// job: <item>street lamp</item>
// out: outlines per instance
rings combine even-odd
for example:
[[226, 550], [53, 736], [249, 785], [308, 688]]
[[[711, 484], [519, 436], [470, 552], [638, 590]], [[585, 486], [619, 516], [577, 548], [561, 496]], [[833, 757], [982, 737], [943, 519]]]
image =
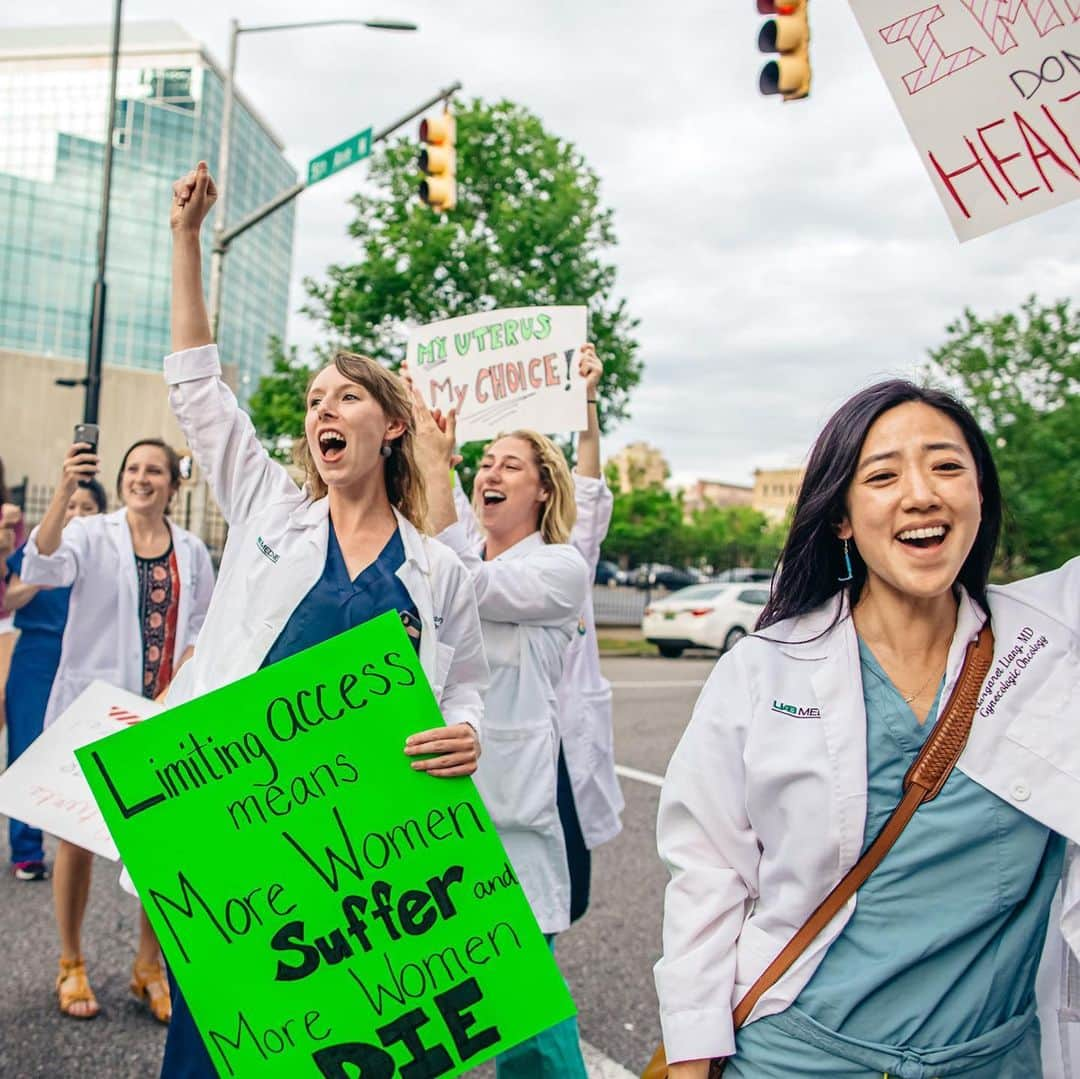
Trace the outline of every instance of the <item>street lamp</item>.
[[372, 29], [402, 32], [413, 32], [419, 29], [417, 24], [409, 21], [386, 19], [341, 19], [306, 21], [241, 27], [236, 19], [231, 19], [230, 24], [228, 63], [224, 92], [224, 100], [218, 164], [218, 199], [213, 231], [209, 296], [209, 312], [212, 334], [217, 339], [222, 285], [224, 251], [223, 238], [225, 232], [230, 173], [230, 151], [232, 118], [235, 93], [235, 77], [238, 38], [242, 34], [247, 34], [331, 26], [357, 26]]

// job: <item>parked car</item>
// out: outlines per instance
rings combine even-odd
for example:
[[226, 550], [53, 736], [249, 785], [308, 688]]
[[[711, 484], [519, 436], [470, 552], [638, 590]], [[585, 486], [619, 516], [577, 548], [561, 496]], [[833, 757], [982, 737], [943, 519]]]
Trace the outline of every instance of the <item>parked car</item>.
[[600, 585], [605, 585], [612, 587], [626, 583], [626, 574], [614, 562], [607, 560], [598, 561], [593, 583]]
[[645, 610], [642, 621], [642, 632], [647, 641], [656, 645], [663, 656], [676, 659], [687, 648], [706, 648], [726, 652], [750, 632], [769, 597], [769, 589], [755, 583], [713, 583], [685, 588], [650, 604]]
[[635, 570], [631, 581], [637, 588], [665, 588], [671, 590], [681, 589], [699, 582], [699, 577], [689, 570], [676, 568], [666, 564], [646, 563]]
[[773, 576], [773, 570], [765, 568], [734, 567], [722, 571], [714, 575], [711, 579], [718, 582], [749, 582], [770, 581]]

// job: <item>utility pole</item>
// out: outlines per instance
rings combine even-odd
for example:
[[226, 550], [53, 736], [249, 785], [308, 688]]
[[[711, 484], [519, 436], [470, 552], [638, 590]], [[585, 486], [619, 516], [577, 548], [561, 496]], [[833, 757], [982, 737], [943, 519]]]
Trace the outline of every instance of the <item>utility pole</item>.
[[111, 68], [98, 233], [97, 238], [97, 273], [94, 281], [83, 420], [87, 423], [98, 423], [106, 304], [106, 267], [116, 102], [116, 94], [121, 26], [122, 0], [115, 0], [112, 34]]
[[[236, 19], [231, 19], [227, 70], [224, 89], [224, 100], [220, 138], [217, 175], [218, 196], [213, 229], [208, 309], [212, 335], [216, 341], [218, 336], [223, 280], [224, 256], [229, 240], [226, 236], [227, 211], [230, 183], [230, 155], [235, 95], [235, 76], [238, 38], [240, 34], [347, 25], [390, 31], [411, 32], [419, 29], [415, 23], [400, 20], [380, 19], [335, 19], [241, 27]], [[292, 197], [304, 188], [300, 185]]]

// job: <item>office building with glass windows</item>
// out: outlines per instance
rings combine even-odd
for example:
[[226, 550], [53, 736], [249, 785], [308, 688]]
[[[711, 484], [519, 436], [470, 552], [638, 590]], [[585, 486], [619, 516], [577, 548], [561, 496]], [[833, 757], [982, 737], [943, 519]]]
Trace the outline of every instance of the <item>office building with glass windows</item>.
[[[0, 45], [0, 363], [48, 363], [49, 358], [85, 361], [96, 263], [110, 61], [110, 27], [106, 26], [5, 30]], [[201, 158], [217, 166], [224, 95], [224, 72], [199, 43], [171, 22], [133, 23], [123, 27], [117, 91], [108, 256], [103, 392], [107, 392], [110, 367], [158, 371], [169, 346], [170, 250], [168, 219], [172, 182]], [[219, 330], [222, 357], [243, 401], [269, 366], [268, 338], [285, 335], [295, 210], [289, 204], [234, 241], [226, 258]], [[239, 93], [234, 108], [229, 218], [232, 224], [298, 180], [278, 138]], [[204, 281], [209, 281], [209, 227], [204, 234]], [[2, 381], [10, 391], [11, 372]]]

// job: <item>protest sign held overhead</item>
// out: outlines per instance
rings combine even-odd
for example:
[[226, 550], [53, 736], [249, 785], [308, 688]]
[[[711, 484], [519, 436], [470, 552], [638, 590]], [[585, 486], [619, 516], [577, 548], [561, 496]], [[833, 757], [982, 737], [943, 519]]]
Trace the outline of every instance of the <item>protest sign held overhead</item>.
[[484, 439], [515, 428], [530, 428], [545, 434], [562, 434], [585, 428], [587, 420], [584, 383], [578, 372], [578, 355], [587, 335], [587, 312], [585, 306], [553, 306], [506, 309], [442, 321], [414, 329], [407, 343], [407, 360], [413, 381], [430, 409], [456, 410], [458, 443]]
[[156, 702], [95, 680], [27, 749], [0, 777], [0, 812], [114, 861], [120, 858], [117, 849], [75, 756], [78, 748], [106, 737], [161, 711]]
[[1080, 197], [1080, 0], [1013, 0], [1009, 3], [962, 0], [899, 3], [895, 0], [851, 0], [851, 5], [872, 52], [961, 242]]
[[442, 725], [439, 709], [396, 612], [392, 612], [78, 753], [81, 763], [220, 1076], [455, 1076], [574, 1013], [573, 1003], [471, 778], [443, 779], [413, 770], [402, 748], [408, 734]]

